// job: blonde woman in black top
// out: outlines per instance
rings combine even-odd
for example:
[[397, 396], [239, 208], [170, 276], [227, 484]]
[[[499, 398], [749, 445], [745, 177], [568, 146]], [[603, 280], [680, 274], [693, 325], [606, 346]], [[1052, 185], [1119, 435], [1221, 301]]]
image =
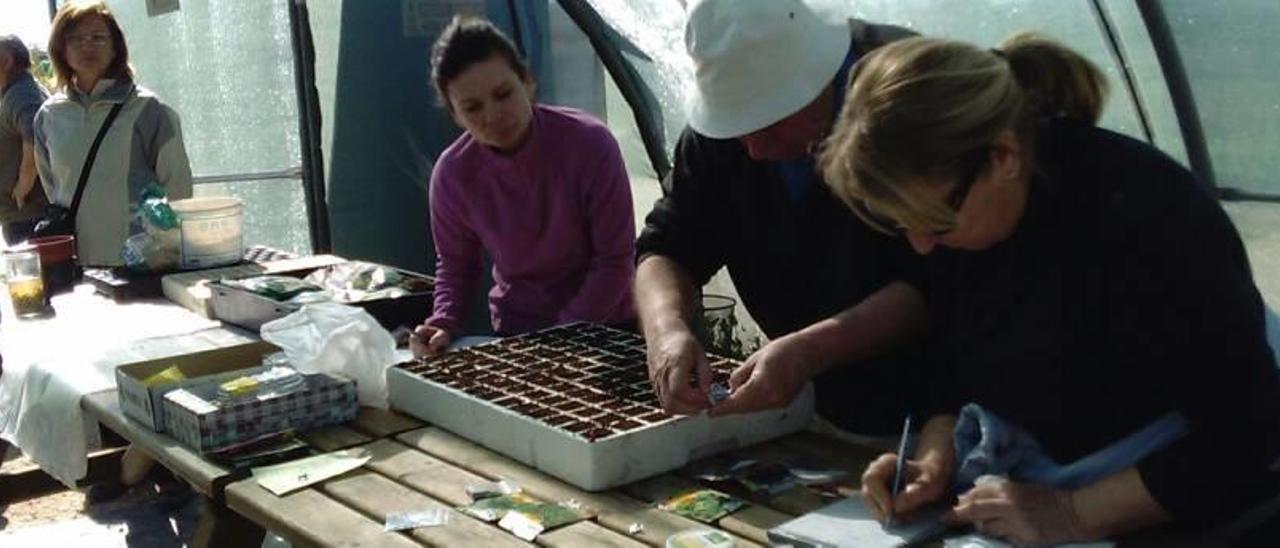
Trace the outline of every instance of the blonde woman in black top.
[[[1277, 489], [1277, 473], [1270, 468], [1280, 453], [1280, 381], [1265, 338], [1263, 308], [1238, 234], [1210, 192], [1184, 168], [1149, 145], [1095, 126], [1105, 97], [1105, 79], [1093, 64], [1057, 43], [1022, 34], [991, 51], [948, 40], [910, 39], [876, 50], [855, 68], [844, 108], [819, 160], [831, 189], [871, 225], [903, 234], [919, 254], [927, 254], [928, 271], [912, 283], [925, 297], [944, 352], [947, 376], [938, 380], [938, 412], [928, 420], [913, 458], [907, 460], [905, 489], [892, 498], [888, 488], [898, 456], [887, 453], [867, 468], [862, 491], [876, 514], [904, 516], [926, 504], [949, 500], [953, 517], [990, 534], [1021, 543], [1047, 543], [1104, 538], [1171, 520], [1196, 523], [1229, 519]], [[1052, 461], [1066, 465], [1110, 447], [1167, 414], [1185, 418], [1185, 431], [1086, 484], [1072, 488], [1031, 483], [1013, 476], [951, 494], [957, 458], [952, 434], [958, 407], [973, 402], [1029, 434]]]

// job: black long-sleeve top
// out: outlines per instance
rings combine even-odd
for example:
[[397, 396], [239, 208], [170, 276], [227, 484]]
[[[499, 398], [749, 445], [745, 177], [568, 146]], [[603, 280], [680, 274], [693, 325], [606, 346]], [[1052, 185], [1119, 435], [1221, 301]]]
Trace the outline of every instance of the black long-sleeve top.
[[1099, 128], [1057, 120], [1041, 130], [1035, 146], [1036, 166], [1025, 214], [1012, 237], [982, 252], [939, 250], [930, 256], [923, 284], [951, 366], [942, 391], [950, 407], [972, 400], [1028, 430], [1057, 462], [1069, 463], [1129, 434], [1170, 411], [1180, 411], [1190, 422], [1189, 434], [1138, 463], [1141, 479], [1157, 501], [1179, 519], [1193, 520], [1231, 514], [1277, 488], [1277, 474], [1267, 470], [1280, 451], [1280, 380], [1265, 337], [1264, 309], [1237, 232], [1212, 195], [1184, 168], [1148, 145]]
[[[656, 254], [671, 258], [687, 269], [700, 287], [725, 266], [744, 305], [768, 337], [777, 338], [843, 311], [901, 276], [902, 270], [919, 261], [902, 241], [879, 233], [866, 226], [823, 185], [815, 182], [798, 202], [789, 197], [777, 163], [752, 160], [737, 139], [711, 139], [686, 128], [676, 148], [674, 168], [663, 182], [664, 195], [649, 214], [637, 244], [639, 255]], [[896, 353], [862, 367], [835, 367], [816, 382], [818, 412], [841, 426], [863, 433], [896, 434], [920, 375], [921, 360], [911, 353]]]

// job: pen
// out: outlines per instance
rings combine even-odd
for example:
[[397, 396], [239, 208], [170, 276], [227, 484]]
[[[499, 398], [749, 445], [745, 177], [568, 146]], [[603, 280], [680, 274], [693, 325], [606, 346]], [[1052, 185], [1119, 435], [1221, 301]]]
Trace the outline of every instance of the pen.
[[912, 417], [909, 413], [904, 420], [903, 430], [898, 448], [894, 477], [891, 487], [891, 496], [889, 502], [889, 513], [887, 523], [888, 527], [894, 527], [894, 499], [900, 491], [903, 472]]

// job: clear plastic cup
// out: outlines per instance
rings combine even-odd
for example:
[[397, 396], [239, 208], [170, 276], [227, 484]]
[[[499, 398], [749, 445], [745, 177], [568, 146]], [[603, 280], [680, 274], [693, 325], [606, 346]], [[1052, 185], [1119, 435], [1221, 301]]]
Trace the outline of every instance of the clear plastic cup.
[[736, 300], [729, 296], [714, 294], [705, 294], [700, 297], [698, 316], [701, 321], [696, 330], [695, 335], [706, 351], [723, 356], [735, 358], [742, 358], [743, 350], [735, 335], [738, 323], [735, 316]]
[[38, 316], [46, 312], [48, 305], [47, 297], [41, 273], [40, 255], [34, 251], [12, 251], [4, 254], [5, 280], [15, 315], [20, 318]]

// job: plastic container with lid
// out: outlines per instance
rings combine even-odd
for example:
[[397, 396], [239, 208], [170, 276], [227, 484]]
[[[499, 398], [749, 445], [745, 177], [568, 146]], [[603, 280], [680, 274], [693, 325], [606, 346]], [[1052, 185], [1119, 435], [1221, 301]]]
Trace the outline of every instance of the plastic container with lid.
[[244, 255], [243, 235], [243, 205], [239, 199], [230, 197], [200, 197], [173, 201], [169, 205], [179, 217], [181, 228], [181, 249], [180, 268], [185, 269], [199, 269], [238, 263]]
[[709, 529], [694, 529], [677, 532], [668, 537], [665, 548], [733, 548], [735, 544], [732, 537], [721, 531]]
[[52, 294], [69, 291], [80, 277], [75, 246], [75, 237], [70, 235], [57, 235], [31, 238], [14, 249], [21, 251], [33, 251], [39, 255], [42, 271], [42, 276], [46, 292]]

